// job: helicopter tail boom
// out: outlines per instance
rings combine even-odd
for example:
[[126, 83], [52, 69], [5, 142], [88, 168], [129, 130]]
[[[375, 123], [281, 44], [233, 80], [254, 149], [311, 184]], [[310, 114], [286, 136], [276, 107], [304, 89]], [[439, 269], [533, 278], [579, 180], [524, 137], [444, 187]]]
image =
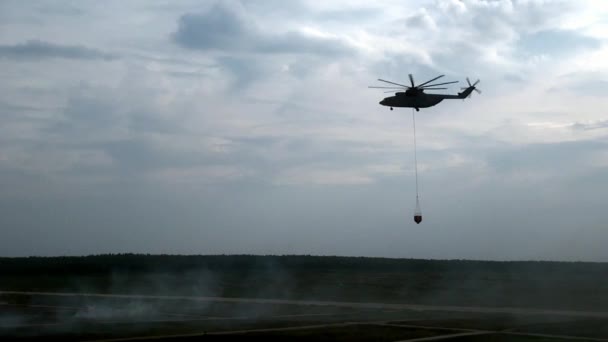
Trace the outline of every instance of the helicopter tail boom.
[[477, 93], [481, 94], [481, 91], [478, 89], [476, 87], [480, 80], [478, 80], [471, 84], [470, 80], [467, 76], [466, 80], [468, 84], [468, 87], [462, 88], [463, 92], [459, 93], [459, 98], [465, 99], [471, 95], [472, 91], [476, 91]]
[[467, 98], [472, 92], [475, 88], [476, 87], [471, 86], [466, 88], [462, 92], [458, 93], [458, 98], [463, 99]]

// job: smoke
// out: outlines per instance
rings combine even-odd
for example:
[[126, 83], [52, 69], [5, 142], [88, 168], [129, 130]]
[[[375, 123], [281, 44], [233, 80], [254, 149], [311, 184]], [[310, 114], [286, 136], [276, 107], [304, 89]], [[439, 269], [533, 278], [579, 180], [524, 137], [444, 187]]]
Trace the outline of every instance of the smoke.
[[5, 300], [0, 300], [0, 329], [4, 329], [23, 325], [26, 321], [26, 316], [18, 313], [9, 301]]
[[101, 321], [120, 321], [143, 320], [159, 319], [162, 315], [159, 310], [159, 306], [139, 301], [126, 301], [126, 303], [118, 304], [107, 303], [103, 301], [96, 301], [98, 302], [87, 303], [77, 310], [72, 317], [75, 319], [94, 320]]
[[26, 320], [24, 316], [20, 315], [12, 314], [8, 314], [4, 312], [0, 313], [0, 328], [3, 328], [1, 329], [16, 327], [25, 324]]
[[[61, 290], [64, 292], [91, 293], [105, 293], [129, 296], [142, 296], [136, 300], [125, 298], [101, 298], [93, 296], [84, 296], [79, 299], [79, 309], [70, 317], [75, 321], [159, 321], [172, 321], [220, 318], [241, 318], [253, 321], [274, 315], [284, 314], [282, 306], [245, 303], [219, 303], [203, 298], [293, 298], [294, 281], [292, 272], [281, 263], [278, 258], [269, 258], [261, 257], [245, 267], [235, 267], [235, 269], [217, 269], [206, 267], [198, 267], [174, 270], [163, 267], [156, 267], [145, 272], [138, 270], [113, 269], [107, 280], [73, 277], [68, 288]], [[154, 299], [146, 296], [162, 296], [164, 299]], [[201, 300], [190, 300], [201, 296]], [[67, 301], [62, 301], [59, 305], [65, 305]], [[188, 297], [188, 300], [181, 300], [181, 297]]]

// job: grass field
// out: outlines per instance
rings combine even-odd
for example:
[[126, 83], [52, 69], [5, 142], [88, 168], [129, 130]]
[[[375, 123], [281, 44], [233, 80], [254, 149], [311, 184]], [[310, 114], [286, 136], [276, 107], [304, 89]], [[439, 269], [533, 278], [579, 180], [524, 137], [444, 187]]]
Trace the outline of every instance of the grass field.
[[[345, 309], [340, 307], [299, 305], [274, 305], [235, 303], [221, 303], [179, 300], [167, 300], [97, 299], [80, 296], [67, 297], [67, 302], [61, 302], [62, 297], [34, 295], [3, 296], [0, 305], [0, 338], [8, 340], [43, 340], [56, 339], [64, 341], [73, 341], [139, 338], [169, 341], [204, 339], [209, 340], [253, 340], [259, 338], [269, 341], [398, 341], [425, 337], [440, 336], [459, 341], [559, 341], [568, 336], [575, 336], [582, 340], [601, 338], [608, 340], [608, 319], [600, 319], [544, 315], [520, 315], [486, 314], [440, 311], [385, 310], [381, 309]], [[562, 337], [537, 336], [538, 334], [558, 335]], [[24, 301], [27, 296], [30, 304], [17, 304]]]

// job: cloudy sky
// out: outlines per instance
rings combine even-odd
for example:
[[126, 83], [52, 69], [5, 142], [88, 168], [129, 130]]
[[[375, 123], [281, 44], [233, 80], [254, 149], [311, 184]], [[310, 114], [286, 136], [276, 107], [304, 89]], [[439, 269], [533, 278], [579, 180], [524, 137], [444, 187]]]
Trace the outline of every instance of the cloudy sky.
[[[359, 1], [268, 0], [214, 1], [4, 1], [0, 6], [0, 255], [71, 255], [126, 252], [203, 254], [231, 253], [344, 255], [423, 258], [515, 260], [579, 260], [608, 261], [608, 147], [608, 3], [604, 1], [497, 0]], [[420, 83], [443, 73], [445, 81], [461, 81], [444, 92], [457, 93], [467, 77], [479, 79], [482, 92], [465, 101], [450, 100], [416, 114], [422, 224], [413, 223], [415, 196], [412, 115], [410, 109], [389, 110], [377, 103], [387, 94], [366, 87], [383, 78], [406, 83], [408, 72]]]

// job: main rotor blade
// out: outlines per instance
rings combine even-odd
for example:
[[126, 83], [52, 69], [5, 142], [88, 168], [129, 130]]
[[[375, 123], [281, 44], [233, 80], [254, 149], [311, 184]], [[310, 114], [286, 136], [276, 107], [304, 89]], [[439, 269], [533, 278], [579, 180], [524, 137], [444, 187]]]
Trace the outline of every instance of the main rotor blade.
[[409, 79], [411, 83], [412, 88], [416, 87], [415, 86], [414, 81], [412, 74], [408, 74]]
[[445, 88], [441, 87], [439, 88], [424, 88], [424, 90], [444, 90], [449, 88]]
[[417, 86], [420, 87], [424, 86], [424, 85], [432, 82], [440, 78], [445, 76], [446, 75], [441, 75], [437, 77], [430, 80], [419, 85]]
[[411, 88], [410, 87], [405, 85], [389, 81], [381, 79], [378, 79], [379, 81], [387, 83], [396, 85], [407, 88]]
[[404, 89], [404, 87], [392, 87], [376, 86], [368, 86], [368, 88], [372, 88], [387, 89]]
[[396, 93], [399, 91], [397, 90], [394, 90], [390, 91], [385, 91], [382, 93]]
[[450, 82], [446, 82], [437, 84], [433, 84], [427, 85], [423, 87], [420, 88], [423, 88], [432, 87], [436, 86], [450, 84], [457, 83], [460, 81], [452, 81]]

